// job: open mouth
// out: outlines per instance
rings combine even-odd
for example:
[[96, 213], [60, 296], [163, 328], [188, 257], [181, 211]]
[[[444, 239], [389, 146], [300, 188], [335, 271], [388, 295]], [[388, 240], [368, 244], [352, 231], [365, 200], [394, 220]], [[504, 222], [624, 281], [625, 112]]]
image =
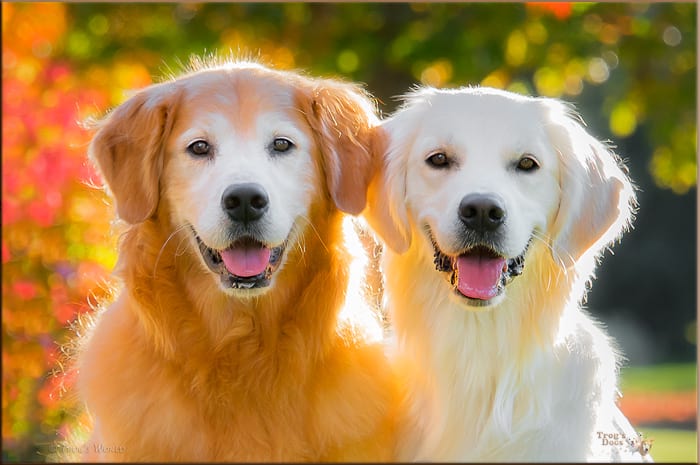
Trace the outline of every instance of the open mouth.
[[523, 273], [524, 265], [524, 256], [528, 248], [519, 256], [512, 258], [506, 258], [489, 245], [479, 244], [470, 247], [458, 255], [452, 256], [443, 253], [430, 233], [429, 233], [434, 250], [434, 263], [437, 271], [449, 273], [449, 281], [458, 295], [465, 298], [470, 305], [479, 306], [486, 306], [491, 304], [494, 298], [502, 294], [508, 284], [517, 276]]
[[286, 246], [286, 242], [279, 246], [272, 248], [253, 238], [246, 236], [238, 239], [225, 249], [217, 250], [209, 247], [195, 234], [200, 250], [205, 262], [212, 272], [219, 274], [223, 287], [234, 289], [244, 289], [263, 288], [270, 285], [272, 275], [280, 263]]

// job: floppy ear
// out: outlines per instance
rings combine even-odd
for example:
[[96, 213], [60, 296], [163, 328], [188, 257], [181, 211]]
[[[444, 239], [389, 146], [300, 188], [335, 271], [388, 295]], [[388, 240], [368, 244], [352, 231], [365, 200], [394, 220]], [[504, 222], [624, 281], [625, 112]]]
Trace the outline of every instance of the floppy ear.
[[159, 180], [163, 162], [163, 143], [172, 123], [174, 108], [174, 92], [170, 84], [161, 84], [152, 86], [139, 92], [114, 110], [102, 121], [98, 124], [98, 130], [89, 147], [89, 156], [97, 166], [107, 186], [115, 199], [118, 216], [130, 224], [142, 223], [154, 214], [159, 200]]
[[367, 189], [371, 175], [372, 166], [371, 151], [373, 128], [378, 122], [371, 98], [358, 86], [329, 79], [315, 81], [305, 113], [311, 127], [317, 135], [321, 148], [326, 179], [330, 194], [338, 209], [356, 216], [365, 208]]
[[555, 255], [568, 262], [563, 266], [571, 266], [586, 253], [597, 254], [629, 227], [636, 201], [632, 184], [622, 169], [621, 161], [609, 148], [586, 132], [584, 128], [562, 104], [550, 102], [550, 134], [555, 147], [560, 157], [560, 187], [561, 195], [559, 208], [553, 224], [552, 235], [552, 251]]
[[386, 121], [375, 130], [374, 145], [374, 175], [369, 185], [367, 207], [363, 214], [372, 228], [393, 251], [400, 254], [408, 250], [412, 239], [406, 204], [406, 155], [407, 147], [389, 140], [393, 130]]

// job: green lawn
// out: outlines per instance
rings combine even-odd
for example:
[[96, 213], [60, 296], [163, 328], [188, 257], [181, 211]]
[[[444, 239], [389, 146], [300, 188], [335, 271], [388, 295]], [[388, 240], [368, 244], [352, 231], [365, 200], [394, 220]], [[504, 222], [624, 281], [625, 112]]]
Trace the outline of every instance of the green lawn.
[[688, 391], [696, 389], [697, 371], [696, 364], [690, 363], [683, 363], [681, 364], [667, 364], [648, 366], [639, 366], [623, 367], [621, 371], [621, 389], [623, 393], [629, 391], [649, 391], [653, 392], [666, 391]]
[[697, 463], [697, 432], [695, 431], [672, 429], [657, 429], [640, 427], [639, 431], [643, 433], [645, 437], [654, 439], [650, 453], [655, 462], [686, 462]]
[[[621, 372], [621, 392], [684, 392], [696, 390], [697, 386], [697, 366], [693, 363], [685, 363], [683, 364], [667, 364], [651, 366], [640, 366], [624, 367]], [[656, 462], [698, 462], [698, 452], [697, 431], [680, 429], [664, 428], [648, 428], [638, 424], [637, 428], [645, 437], [654, 439], [650, 453]]]

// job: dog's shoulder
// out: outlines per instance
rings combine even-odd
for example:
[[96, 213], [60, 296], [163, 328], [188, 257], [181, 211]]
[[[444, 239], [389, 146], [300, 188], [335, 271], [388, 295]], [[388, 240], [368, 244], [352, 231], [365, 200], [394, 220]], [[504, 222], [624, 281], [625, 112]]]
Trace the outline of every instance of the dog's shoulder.
[[576, 360], [582, 363], [589, 363], [595, 365], [604, 364], [605, 368], [615, 368], [619, 355], [613, 341], [606, 333], [599, 322], [586, 311], [577, 307], [566, 309], [562, 321], [558, 340], [560, 351], [565, 350]]
[[[316, 425], [316, 432], [321, 442], [329, 445], [322, 457], [322, 461], [360, 461], [381, 459], [390, 461], [392, 450], [386, 446], [393, 441], [396, 426], [395, 411], [398, 406], [398, 380], [381, 343], [366, 343], [354, 338], [362, 336], [355, 329], [347, 328], [338, 332], [339, 339], [324, 363], [323, 368], [313, 377], [315, 386], [312, 397], [312, 409], [315, 417], [312, 424]], [[364, 405], [359, 410], [356, 405]]]

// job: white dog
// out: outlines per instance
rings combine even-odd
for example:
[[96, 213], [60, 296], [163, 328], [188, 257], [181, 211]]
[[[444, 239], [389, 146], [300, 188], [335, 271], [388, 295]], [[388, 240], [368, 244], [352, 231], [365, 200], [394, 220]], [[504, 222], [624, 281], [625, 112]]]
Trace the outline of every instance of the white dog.
[[409, 94], [403, 107], [381, 125], [386, 132], [386, 144], [379, 173], [370, 187], [367, 220], [388, 245], [383, 266], [387, 303], [396, 333], [398, 358], [408, 381], [406, 396], [410, 418], [401, 440], [399, 455], [402, 460], [475, 461], [650, 460], [639, 448], [639, 438], [616, 405], [618, 358], [608, 337], [579, 306], [600, 252], [628, 226], [635, 201], [633, 188], [612, 152], [586, 132], [568, 107], [555, 100], [525, 97], [490, 88], [449, 90], [421, 89]]

